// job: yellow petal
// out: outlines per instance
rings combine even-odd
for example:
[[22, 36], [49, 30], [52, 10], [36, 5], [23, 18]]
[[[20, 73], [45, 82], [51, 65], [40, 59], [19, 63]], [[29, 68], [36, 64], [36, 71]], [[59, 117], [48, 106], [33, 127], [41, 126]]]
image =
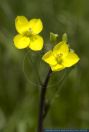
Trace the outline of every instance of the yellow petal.
[[35, 35], [40, 33], [42, 31], [43, 27], [43, 25], [41, 19], [31, 19], [29, 22], [29, 28], [33, 35], [34, 34]]
[[56, 58], [57, 57], [59, 56], [63, 58], [66, 56], [67, 56], [68, 52], [69, 52], [69, 49], [68, 44], [67, 44], [63, 41], [59, 43], [53, 48], [53, 52]]
[[56, 65], [57, 63], [57, 62], [53, 54], [52, 50], [49, 50], [48, 52], [43, 55], [42, 59], [47, 63], [50, 65]]
[[30, 48], [35, 51], [38, 51], [42, 49], [43, 47], [43, 38], [39, 35], [35, 35], [31, 37], [30, 40], [31, 40], [30, 43], [29, 48]]
[[28, 47], [28, 46], [30, 42], [30, 38], [28, 37], [23, 36], [19, 34], [15, 36], [13, 40], [14, 40], [15, 47], [19, 49], [22, 49]]
[[79, 58], [77, 54], [72, 51], [70, 51], [67, 56], [63, 59], [63, 65], [66, 67], [70, 67], [75, 64], [79, 61]]
[[17, 16], [15, 20], [15, 26], [18, 33], [22, 34], [28, 31], [29, 31], [29, 23], [26, 17], [24, 16]]
[[51, 67], [52, 71], [60, 71], [64, 69], [65, 67], [62, 65], [56, 64], [58, 65], [53, 66], [52, 64]]

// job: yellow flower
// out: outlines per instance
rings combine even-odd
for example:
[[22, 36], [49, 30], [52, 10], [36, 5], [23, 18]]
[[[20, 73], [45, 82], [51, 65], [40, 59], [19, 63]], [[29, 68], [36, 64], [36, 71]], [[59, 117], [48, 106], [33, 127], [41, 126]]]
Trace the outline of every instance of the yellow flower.
[[64, 41], [62, 41], [58, 43], [53, 49], [54, 50], [50, 50], [45, 54], [44, 54], [42, 58], [45, 62], [49, 64], [53, 72], [54, 71], [58, 71], [62, 70], [67, 67], [70, 67], [75, 64], [79, 61], [79, 57], [78, 56], [73, 50], [69, 48], [69, 45]]
[[19, 49], [23, 49], [28, 47], [35, 51], [41, 50], [43, 47], [43, 38], [39, 35], [38, 34], [42, 31], [43, 27], [42, 21], [39, 19], [31, 19], [29, 22], [28, 19], [26, 17], [22, 16], [17, 16], [15, 20], [15, 26], [18, 33], [14, 38], [13, 40], [14, 42], [15, 47]]

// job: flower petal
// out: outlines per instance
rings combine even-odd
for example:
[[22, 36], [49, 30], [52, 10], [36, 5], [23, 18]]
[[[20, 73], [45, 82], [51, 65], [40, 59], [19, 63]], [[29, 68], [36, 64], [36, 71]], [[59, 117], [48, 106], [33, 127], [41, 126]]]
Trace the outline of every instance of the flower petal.
[[55, 57], [60, 56], [63, 58], [66, 56], [67, 56], [67, 55], [69, 51], [69, 49], [68, 44], [67, 44], [63, 41], [62, 41], [56, 45], [53, 49], [53, 54], [54, 52]]
[[43, 27], [43, 25], [41, 19], [31, 19], [29, 22], [29, 29], [31, 30], [32, 34], [36, 35], [37, 34], [38, 34], [42, 31]]
[[29, 29], [29, 23], [26, 17], [24, 16], [17, 16], [15, 20], [15, 26], [18, 33], [22, 34], [28, 31]]
[[43, 55], [42, 59], [47, 63], [50, 65], [56, 65], [57, 63], [57, 62], [53, 54], [52, 50], [49, 50], [48, 52]]
[[29, 45], [30, 41], [30, 38], [28, 37], [26, 37], [22, 35], [19, 34], [15, 36], [13, 40], [14, 40], [15, 47], [19, 49], [21, 49], [25, 48]]
[[53, 71], [60, 71], [64, 69], [65, 67], [62, 65], [56, 64], [58, 65], [53, 65], [55, 66], [51, 65], [52, 72]]
[[30, 38], [31, 40], [29, 45], [29, 49], [30, 48], [35, 51], [38, 51], [42, 49], [43, 47], [43, 38], [39, 35], [35, 35]]
[[70, 51], [67, 56], [63, 59], [63, 65], [66, 67], [70, 67], [75, 64], [79, 61], [79, 58], [77, 54], [72, 51]]

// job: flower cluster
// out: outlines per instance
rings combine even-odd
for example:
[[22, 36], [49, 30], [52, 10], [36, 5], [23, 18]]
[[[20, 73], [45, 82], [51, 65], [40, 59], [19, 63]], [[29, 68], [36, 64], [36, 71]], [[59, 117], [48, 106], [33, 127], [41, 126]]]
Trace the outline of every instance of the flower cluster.
[[[36, 51], [41, 50], [43, 47], [43, 38], [39, 35], [38, 34], [42, 31], [43, 27], [42, 21], [39, 19], [31, 19], [29, 22], [26, 17], [22, 16], [17, 16], [15, 20], [15, 25], [16, 29], [19, 34], [17, 34], [14, 38], [14, 43], [16, 47], [16, 48], [21, 49], [27, 48], [28, 47], [33, 50]], [[52, 71], [59, 71], [64, 69], [65, 68], [70, 67], [77, 63], [79, 60], [80, 59], [76, 53], [71, 49], [70, 50], [69, 44], [65, 43], [67, 42], [65, 41], [62, 40], [62, 41], [55, 45], [53, 49], [49, 50], [48, 52], [43, 55], [42, 60], [49, 64], [49, 67], [50, 65]]]

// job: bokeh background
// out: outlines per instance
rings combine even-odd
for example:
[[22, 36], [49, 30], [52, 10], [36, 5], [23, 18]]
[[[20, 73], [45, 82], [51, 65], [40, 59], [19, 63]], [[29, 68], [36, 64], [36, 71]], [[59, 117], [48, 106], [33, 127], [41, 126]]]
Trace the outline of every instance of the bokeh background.
[[[87, 0], [4, 0], [0, 0], [0, 132], [32, 132], [36, 131], [38, 119], [39, 99], [39, 94], [40, 90], [39, 79], [44, 80], [48, 69], [48, 65], [40, 61], [41, 60], [42, 52], [37, 52], [35, 53], [29, 49], [19, 50], [15, 48], [13, 42], [13, 38], [16, 33], [14, 22], [15, 18], [19, 15], [23, 15], [29, 18], [29, 19], [34, 18], [41, 18], [44, 24], [44, 29], [42, 35], [45, 41], [46, 47], [50, 47], [49, 40], [49, 36], [50, 32], [59, 33], [59, 40], [61, 40], [62, 35], [65, 31], [68, 35], [68, 40], [71, 46], [77, 53], [81, 57], [80, 62], [76, 66], [71, 69], [68, 69], [61, 72], [53, 73], [50, 83], [48, 87], [48, 92], [47, 97], [50, 103], [51, 100], [51, 106], [47, 115], [44, 122], [44, 127], [47, 128], [89, 128], [89, 1]], [[59, 92], [57, 93], [56, 98], [55, 97], [57, 87]]]

